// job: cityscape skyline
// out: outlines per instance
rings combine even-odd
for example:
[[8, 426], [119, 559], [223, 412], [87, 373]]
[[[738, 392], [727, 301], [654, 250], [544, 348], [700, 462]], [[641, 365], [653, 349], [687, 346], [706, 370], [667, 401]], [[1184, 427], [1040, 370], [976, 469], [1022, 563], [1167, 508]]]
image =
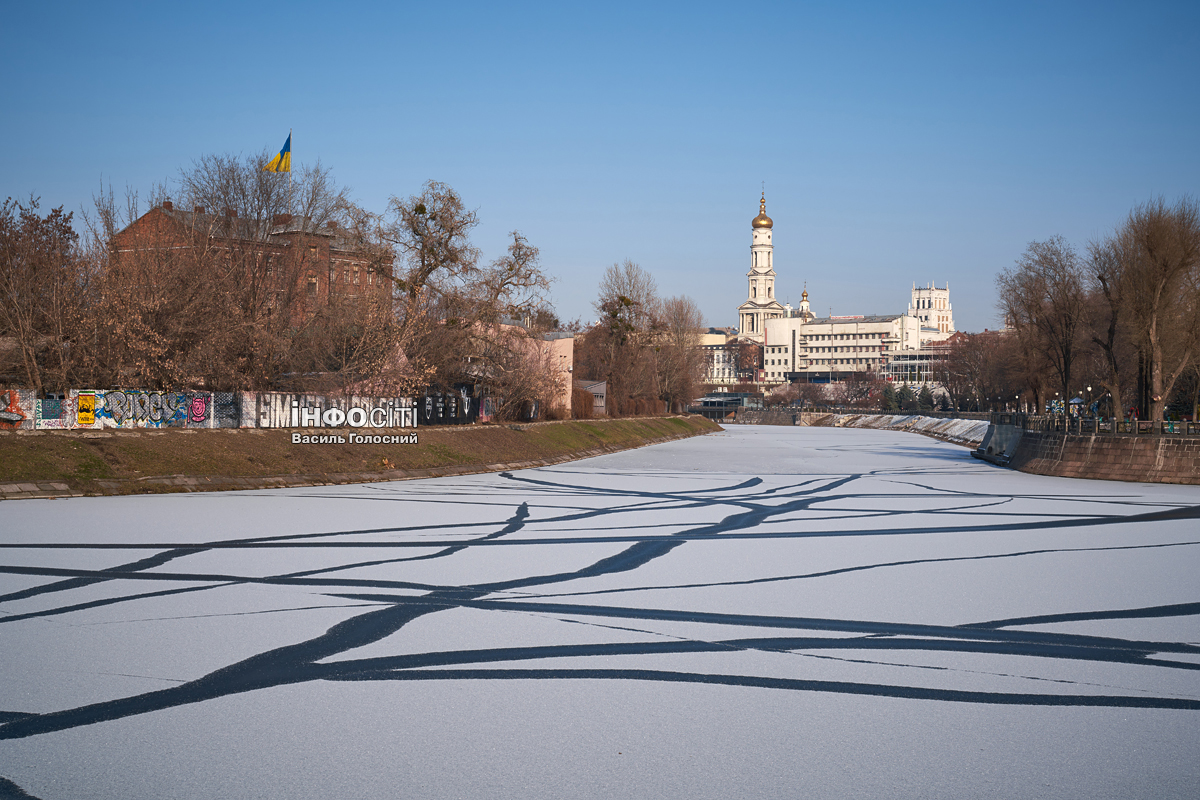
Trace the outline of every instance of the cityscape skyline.
[[1195, 77], [1200, 71], [1196, 6], [1166, 2], [1136, 9], [1119, 4], [1006, 5], [1003, 9], [869, 3], [838, 9], [761, 2], [751, 14], [712, 4], [638, 6], [623, 3], [582, 10], [542, 4], [464, 6], [451, 22], [431, 6], [349, 4], [333, 15], [314, 3], [291, 3], [288, 13], [216, 2], [201, 17], [183, 8], [124, 6], [115, 11], [84, 4], [12, 8], [0, 58], [10, 76], [0, 94], [13, 122], [0, 131], [0, 194], [78, 212], [105, 183], [141, 194], [206, 153], [276, 153], [292, 129], [294, 166], [321, 161], [363, 206], [382, 212], [390, 195], [415, 195], [429, 178], [450, 184], [481, 217], [474, 239], [488, 261], [502, 254], [508, 231], [518, 229], [540, 250], [561, 318], [590, 320], [599, 277], [607, 266], [630, 258], [656, 277], [661, 296], [690, 295], [713, 326], [735, 325], [750, 262], [749, 231], [765, 183], [767, 210], [775, 222], [778, 299], [795, 306], [805, 285], [818, 315], [902, 313], [912, 284], [950, 284], [958, 330], [996, 328], [994, 275], [1015, 261], [1029, 242], [1060, 234], [1079, 248], [1116, 227], [1136, 204], [1161, 196], [1171, 201], [1200, 185]]

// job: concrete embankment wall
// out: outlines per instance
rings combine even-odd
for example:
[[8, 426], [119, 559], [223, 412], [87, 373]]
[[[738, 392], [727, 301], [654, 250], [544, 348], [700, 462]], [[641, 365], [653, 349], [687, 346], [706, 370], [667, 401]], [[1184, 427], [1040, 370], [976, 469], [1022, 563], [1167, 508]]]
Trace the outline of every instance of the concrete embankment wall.
[[988, 429], [988, 421], [955, 418], [945, 419], [915, 415], [843, 414], [770, 410], [739, 410], [736, 416], [736, 423], [743, 424], [788, 425], [863, 428], [886, 430], [897, 430], [918, 433], [953, 443], [974, 447], [979, 445]]
[[1013, 454], [1010, 466], [1023, 472], [1034, 474], [1095, 479], [1187, 484], [1200, 485], [1200, 438], [1176, 436], [1113, 436], [1109, 434], [1073, 435], [1051, 432], [1025, 431]]
[[733, 421], [739, 424], [778, 425], [789, 426], [808, 423], [801, 421], [804, 414], [799, 412], [771, 409], [763, 410], [739, 408]]

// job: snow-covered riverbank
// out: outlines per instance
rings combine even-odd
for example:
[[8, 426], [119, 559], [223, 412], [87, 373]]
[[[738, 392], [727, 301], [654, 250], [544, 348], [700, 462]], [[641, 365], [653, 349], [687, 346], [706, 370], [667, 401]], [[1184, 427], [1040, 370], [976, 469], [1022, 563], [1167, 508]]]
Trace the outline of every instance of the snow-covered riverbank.
[[989, 424], [987, 420], [935, 418], [918, 415], [869, 415], [835, 414], [830, 424], [835, 427], [865, 428], [883, 430], [900, 430], [925, 434], [958, 444], [974, 447], [978, 446], [986, 434]]

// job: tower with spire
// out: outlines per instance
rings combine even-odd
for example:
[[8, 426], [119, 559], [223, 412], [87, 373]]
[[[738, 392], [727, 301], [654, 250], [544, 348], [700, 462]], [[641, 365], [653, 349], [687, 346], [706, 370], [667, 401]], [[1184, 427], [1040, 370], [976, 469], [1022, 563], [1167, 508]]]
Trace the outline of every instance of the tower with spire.
[[795, 316], [799, 318], [806, 323], [812, 321], [815, 316], [811, 310], [806, 285], [802, 293], [802, 298]]
[[751, 267], [748, 273], [748, 298], [739, 307], [739, 337], [763, 343], [764, 339], [765, 324], [767, 320], [785, 316], [785, 309], [775, 297], [775, 272], [773, 268], [773, 246], [771, 242], [773, 221], [765, 212], [765, 191], [760, 201], [760, 212], [752, 221]]

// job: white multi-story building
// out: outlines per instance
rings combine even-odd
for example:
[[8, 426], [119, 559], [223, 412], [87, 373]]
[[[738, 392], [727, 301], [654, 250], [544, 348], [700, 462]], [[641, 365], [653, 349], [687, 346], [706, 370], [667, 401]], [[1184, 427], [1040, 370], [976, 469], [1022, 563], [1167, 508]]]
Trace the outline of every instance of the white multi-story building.
[[913, 283], [911, 300], [907, 313], [918, 318], [921, 326], [921, 344], [945, 340], [955, 333], [952, 308], [949, 297], [948, 282], [945, 288], [939, 289], [931, 281], [927, 287], [919, 287]]
[[[767, 320], [765, 333], [762, 375], [762, 383], [777, 384], [798, 380], [811, 383], [839, 382], [854, 372], [884, 373], [891, 359], [901, 351], [918, 350], [919, 326], [917, 318], [907, 315], [853, 316], [817, 318], [798, 316]], [[805, 292], [801, 308], [807, 309], [807, 292]]]
[[700, 335], [700, 347], [706, 357], [705, 374], [702, 382], [712, 385], [734, 384], [738, 382], [736, 359], [736, 347], [730, 347], [730, 342], [736, 343], [737, 336], [729, 329], [711, 328]]

